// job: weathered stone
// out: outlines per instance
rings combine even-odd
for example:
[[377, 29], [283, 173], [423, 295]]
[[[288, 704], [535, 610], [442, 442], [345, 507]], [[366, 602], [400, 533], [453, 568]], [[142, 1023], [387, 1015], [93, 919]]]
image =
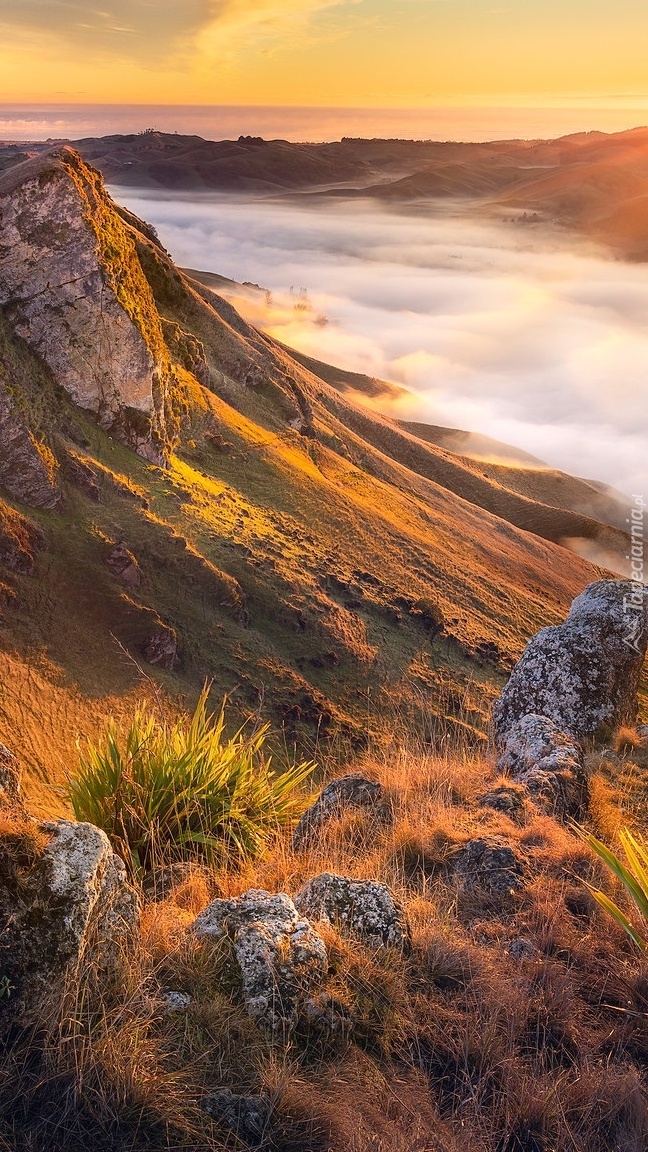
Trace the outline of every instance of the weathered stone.
[[152, 462], [164, 463], [168, 439], [165, 409], [166, 390], [172, 379], [170, 360], [153, 296], [138, 259], [132, 235], [117, 213], [99, 175], [69, 147], [62, 147], [13, 168], [0, 177], [0, 303], [14, 329], [48, 365], [55, 379], [80, 407], [90, 412], [100, 424]]
[[61, 471], [64, 478], [91, 500], [96, 503], [101, 502], [101, 492], [97, 475], [91, 466], [72, 451], [68, 451], [62, 458]]
[[0, 499], [0, 564], [12, 571], [25, 574], [33, 574], [37, 557], [44, 545], [44, 538], [39, 529], [29, 520]]
[[521, 861], [509, 843], [498, 837], [483, 837], [469, 840], [453, 857], [453, 872], [460, 880], [464, 888], [481, 888], [495, 895], [508, 896], [523, 886], [524, 869]]
[[296, 907], [312, 920], [329, 922], [350, 933], [373, 947], [383, 947], [388, 946], [407, 950], [411, 942], [410, 932], [404, 907], [387, 886], [371, 880], [356, 880], [330, 873], [324, 873], [307, 881], [295, 898]]
[[501, 785], [478, 798], [477, 804], [501, 813], [516, 821], [522, 820], [524, 812], [524, 792], [519, 788]]
[[539, 958], [539, 950], [531, 941], [525, 938], [518, 938], [510, 942], [507, 950], [510, 955], [519, 960], [531, 959], [535, 959]]
[[49, 839], [40, 855], [20, 869], [21, 827], [1, 844], [0, 851], [5, 858], [0, 873], [0, 969], [11, 985], [11, 995], [0, 1001], [0, 1011], [12, 1014], [27, 1005], [34, 1006], [40, 999], [61, 986], [65, 977], [75, 974], [90, 952], [98, 966], [111, 967], [121, 945], [132, 937], [140, 913], [137, 895], [127, 882], [124, 863], [115, 855], [105, 834], [91, 824], [60, 821], [35, 827]]
[[553, 771], [563, 768], [583, 768], [583, 754], [579, 743], [574, 737], [559, 729], [554, 721], [543, 715], [527, 714], [511, 726], [507, 733], [502, 755], [498, 762], [498, 769], [514, 777], [526, 772], [540, 768]]
[[236, 1094], [229, 1089], [223, 1088], [203, 1098], [201, 1102], [202, 1109], [214, 1120], [237, 1135], [247, 1145], [257, 1147], [264, 1137], [273, 1111], [270, 1097], [266, 1095]]
[[186, 1012], [192, 1002], [192, 997], [187, 993], [181, 991], [172, 990], [162, 993], [161, 998], [163, 1010], [168, 1015], [172, 1015]]
[[111, 548], [105, 558], [104, 563], [113, 576], [121, 583], [130, 587], [138, 587], [141, 582], [141, 573], [137, 559], [122, 541]]
[[631, 582], [603, 580], [589, 585], [572, 603], [568, 617], [562, 625], [542, 629], [529, 642], [493, 710], [494, 732], [497, 748], [503, 749], [510, 731], [525, 715], [533, 714], [549, 718], [564, 733], [576, 738], [603, 738], [621, 724], [634, 722], [636, 716], [638, 684], [648, 641], [648, 597], [637, 594], [637, 586]]
[[18, 412], [4, 384], [5, 374], [0, 353], [0, 485], [15, 498], [32, 507], [53, 508], [60, 499], [60, 493], [56, 480], [56, 468], [53, 456], [37, 443], [28, 425]]
[[167, 626], [161, 626], [158, 630], [143, 640], [141, 647], [142, 654], [147, 662], [152, 665], [158, 665], [168, 670], [173, 669], [177, 658], [177, 637], [175, 631]]
[[515, 780], [526, 788], [532, 799], [550, 814], [558, 816], [575, 815], [587, 799], [587, 784], [582, 750], [577, 740], [559, 729], [549, 717], [529, 714], [512, 726], [507, 735], [503, 753], [498, 764], [499, 771], [512, 775]]
[[233, 941], [235, 955], [241, 974], [244, 999], [248, 1014], [262, 1026], [275, 1033], [290, 1030], [297, 1021], [305, 997], [322, 984], [326, 977], [328, 961], [324, 942], [309, 922], [300, 916], [292, 900], [285, 894], [273, 895], [261, 890], [250, 890], [240, 898], [213, 901], [198, 917], [193, 925], [196, 935], [203, 940], [220, 940], [227, 936]]
[[383, 789], [381, 785], [358, 774], [350, 774], [331, 782], [323, 789], [315, 803], [303, 814], [296, 827], [293, 838], [293, 847], [297, 850], [302, 850], [325, 823], [331, 819], [342, 814], [346, 809], [375, 809], [383, 795]]

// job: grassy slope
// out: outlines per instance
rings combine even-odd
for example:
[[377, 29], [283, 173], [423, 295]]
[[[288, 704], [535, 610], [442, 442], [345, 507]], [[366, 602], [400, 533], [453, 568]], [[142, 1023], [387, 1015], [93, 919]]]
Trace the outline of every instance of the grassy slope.
[[[73, 762], [76, 734], [95, 731], [107, 713], [130, 711], [135, 694], [154, 689], [144, 681], [138, 644], [163, 622], [178, 633], [179, 661], [173, 672], [155, 671], [155, 679], [170, 697], [194, 693], [206, 677], [214, 679], [215, 693], [230, 692], [240, 714], [262, 706], [290, 741], [311, 742], [316, 737], [361, 743], [400, 713], [430, 732], [437, 718], [477, 739], [485, 735], [490, 701], [531, 632], [562, 617], [572, 596], [598, 573], [589, 563], [486, 512], [478, 500], [496, 494], [502, 514], [554, 514], [466, 468], [460, 458], [421, 442], [392, 423], [359, 409], [245, 324], [225, 303], [179, 274], [155, 245], [140, 234], [138, 251], [161, 313], [201, 338], [212, 371], [212, 391], [194, 396], [194, 425], [185, 426], [185, 446], [166, 472], [145, 463], [58, 397], [59, 413], [47, 435], [60, 458], [70, 451], [95, 471], [103, 498], [98, 504], [63, 477], [65, 501], [53, 512], [27, 511], [48, 541], [33, 575], [5, 574], [19, 601], [3, 609], [0, 736], [23, 757], [43, 805], [54, 803], [45, 786]], [[140, 562], [142, 586], [127, 590], [108, 573], [104, 561], [110, 542], [124, 540]], [[228, 451], [203, 438], [207, 410]], [[305, 413], [315, 435], [302, 436], [290, 424]], [[435, 637], [432, 621], [439, 610], [447, 623], [444, 635]], [[570, 524], [583, 520], [561, 511]], [[19, 346], [31, 369], [33, 357]]]

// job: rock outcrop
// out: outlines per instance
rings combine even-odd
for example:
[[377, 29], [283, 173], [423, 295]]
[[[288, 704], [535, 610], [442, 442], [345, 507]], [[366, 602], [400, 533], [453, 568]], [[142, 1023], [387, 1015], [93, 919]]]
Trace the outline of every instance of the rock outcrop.
[[342, 814], [347, 809], [360, 809], [375, 810], [383, 795], [382, 786], [358, 774], [350, 774], [332, 781], [323, 789], [315, 803], [303, 813], [296, 827], [293, 838], [293, 847], [297, 850], [301, 850], [308, 846], [319, 830], [331, 819]]
[[33, 507], [53, 508], [60, 499], [60, 492], [56, 479], [56, 469], [53, 459], [44, 446], [39, 444], [26, 424], [17, 413], [8, 390], [3, 384], [3, 367], [0, 360], [0, 483], [12, 496]]
[[44, 539], [39, 529], [29, 520], [0, 499], [0, 564], [11, 571], [28, 575], [33, 573], [38, 555], [44, 545]]
[[549, 718], [560, 732], [579, 741], [586, 738], [604, 738], [621, 724], [633, 722], [636, 717], [638, 684], [648, 643], [648, 599], [632, 581], [603, 581], [590, 584], [573, 602], [564, 624], [542, 629], [529, 642], [493, 710], [494, 735], [497, 747], [502, 752], [514, 726], [529, 714]]
[[387, 886], [371, 880], [356, 880], [330, 873], [324, 873], [307, 881], [295, 898], [295, 905], [301, 913], [316, 921], [326, 921], [349, 933], [374, 948], [391, 947], [408, 950], [412, 941], [404, 907]]
[[550, 814], [558, 816], [576, 815], [586, 799], [587, 787], [582, 748], [577, 740], [563, 732], [547, 717], [530, 714], [525, 716], [509, 730], [503, 753], [498, 763], [499, 770], [512, 776], [515, 781], [526, 788], [531, 798]]
[[164, 463], [168, 443], [167, 404], [172, 375], [170, 358], [150, 288], [138, 260], [132, 235], [117, 213], [99, 175], [70, 148], [64, 146], [11, 169], [0, 178], [0, 304], [14, 329], [49, 367], [56, 383], [63, 387], [77, 405], [91, 413], [98, 423], [152, 462]]
[[215, 900], [197, 917], [193, 929], [198, 938], [207, 941], [218, 941], [227, 936], [232, 940], [242, 982], [243, 996], [248, 1013], [259, 1025], [273, 1033], [288, 1033], [298, 1020], [305, 998], [325, 981], [328, 959], [324, 941], [308, 921], [301, 916], [292, 900], [285, 894], [273, 894], [260, 890], [250, 890], [240, 898]]
[[105, 834], [91, 824], [64, 821], [48, 824], [19, 820], [0, 839], [0, 974], [6, 982], [9, 994], [0, 999], [0, 1012], [12, 1016], [62, 988], [65, 978], [75, 976], [82, 961], [110, 969], [121, 945], [133, 935], [139, 912], [138, 898], [127, 881], [123, 863], [113, 851]]

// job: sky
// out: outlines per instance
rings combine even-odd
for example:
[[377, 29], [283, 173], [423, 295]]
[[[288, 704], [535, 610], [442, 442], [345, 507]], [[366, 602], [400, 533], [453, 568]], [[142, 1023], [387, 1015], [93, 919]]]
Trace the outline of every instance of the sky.
[[395, 408], [396, 416], [484, 433], [522, 449], [562, 470], [605, 482], [627, 494], [648, 492], [646, 380], [648, 376], [648, 283], [644, 265], [615, 260], [583, 239], [547, 229], [507, 226], [457, 210], [410, 216], [363, 201], [313, 205], [210, 196], [182, 197], [114, 189], [115, 195], [158, 229], [162, 241], [179, 264], [258, 284], [271, 293], [233, 294], [234, 302], [250, 321], [283, 342], [321, 360], [397, 383], [411, 391]]
[[644, 0], [0, 0], [0, 102], [286, 105], [341, 107], [416, 107], [476, 105], [570, 105], [587, 108], [648, 107], [648, 7]]

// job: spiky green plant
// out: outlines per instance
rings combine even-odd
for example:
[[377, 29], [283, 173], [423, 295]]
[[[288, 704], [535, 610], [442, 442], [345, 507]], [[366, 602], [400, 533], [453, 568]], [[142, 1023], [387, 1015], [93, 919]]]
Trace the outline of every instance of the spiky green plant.
[[648, 950], [648, 941], [643, 933], [648, 930], [648, 843], [637, 838], [626, 828], [619, 831], [619, 839], [627, 861], [627, 865], [609, 848], [590, 833], [575, 824], [574, 829], [622, 883], [641, 917], [641, 931], [620, 908], [616, 903], [600, 890], [588, 885], [590, 891], [601, 907], [617, 921], [641, 950]]
[[248, 734], [244, 727], [228, 739], [225, 734], [225, 707], [216, 716], [207, 713], [208, 688], [203, 689], [192, 717], [169, 724], [156, 720], [147, 707], [139, 708], [123, 741], [112, 719], [99, 743], [88, 741], [79, 748], [80, 768], [66, 790], [77, 819], [88, 821], [103, 829], [135, 873], [157, 864], [200, 857], [214, 864], [232, 856], [257, 856], [278, 829], [291, 824], [304, 807], [298, 791], [315, 766], [309, 762], [296, 763], [277, 773], [266, 750], [269, 728], [267, 724]]

